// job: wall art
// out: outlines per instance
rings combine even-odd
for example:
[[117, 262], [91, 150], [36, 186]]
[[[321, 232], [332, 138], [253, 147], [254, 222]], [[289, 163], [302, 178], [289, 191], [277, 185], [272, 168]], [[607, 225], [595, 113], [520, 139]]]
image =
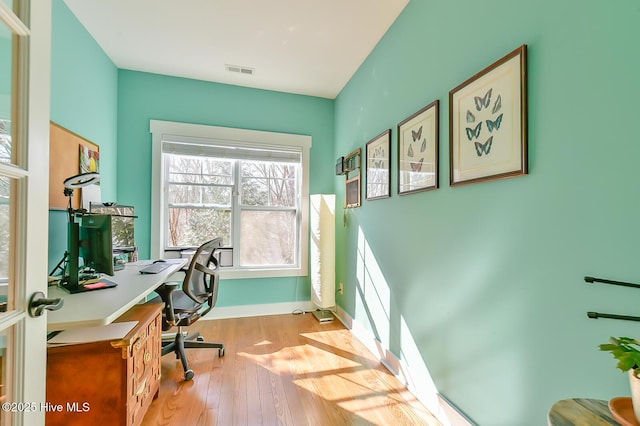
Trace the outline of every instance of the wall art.
[[361, 206], [361, 181], [360, 177], [361, 159], [361, 148], [359, 148], [344, 157], [346, 181], [345, 186], [346, 208], [355, 208]]
[[436, 100], [407, 118], [398, 124], [398, 194], [403, 195], [438, 188], [439, 176], [439, 167], [438, 163], [439, 151], [439, 101]]
[[452, 90], [449, 97], [450, 153], [450, 182], [451, 186], [523, 175], [528, 173], [527, 154], [527, 102], [526, 45], [523, 45], [486, 68]]
[[390, 151], [390, 138], [391, 130], [386, 130], [366, 144], [366, 200], [372, 200], [390, 197], [390, 162], [391, 158]]

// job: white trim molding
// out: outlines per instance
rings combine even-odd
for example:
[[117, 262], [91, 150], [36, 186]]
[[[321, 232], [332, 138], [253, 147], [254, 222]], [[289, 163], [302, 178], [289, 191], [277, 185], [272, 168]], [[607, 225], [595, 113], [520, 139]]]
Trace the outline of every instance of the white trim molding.
[[404, 359], [400, 359], [386, 348], [382, 344], [372, 333], [339, 306], [334, 314], [354, 335], [357, 339], [365, 345], [369, 350], [400, 382], [404, 384], [411, 393], [445, 426], [476, 426], [476, 424], [438, 392], [426, 373], [427, 369], [421, 360], [422, 365], [408, 365]]
[[271, 304], [249, 305], [223, 307], [217, 306], [201, 319], [208, 320], [251, 317], [270, 315], [275, 315], [310, 312], [314, 308], [311, 301], [301, 301], [297, 302], [288, 302]]
[[0, 2], [0, 21], [4, 22], [9, 28], [13, 33], [19, 36], [30, 36], [30, 30], [8, 5], [3, 2]]
[[150, 120], [150, 130], [152, 138], [151, 239], [151, 258], [164, 258], [165, 227], [165, 191], [163, 187], [163, 144], [193, 143], [209, 147], [215, 146], [219, 149], [253, 148], [298, 151], [301, 167], [300, 203], [298, 211], [300, 223], [299, 236], [298, 264], [294, 267], [260, 268], [235, 267], [223, 270], [222, 274], [224, 279], [296, 276], [306, 276], [308, 272], [309, 232], [309, 177], [310, 151], [312, 144], [312, 137], [308, 135], [292, 134], [185, 123], [154, 120]]

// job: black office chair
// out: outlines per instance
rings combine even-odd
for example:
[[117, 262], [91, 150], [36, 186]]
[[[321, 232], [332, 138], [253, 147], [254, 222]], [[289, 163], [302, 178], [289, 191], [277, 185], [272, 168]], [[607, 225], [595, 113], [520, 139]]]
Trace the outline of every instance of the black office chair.
[[190, 381], [194, 376], [194, 372], [189, 367], [184, 348], [217, 348], [220, 357], [224, 356], [224, 345], [221, 343], [205, 342], [198, 332], [186, 336], [182, 331], [182, 326], [189, 326], [210, 311], [216, 305], [219, 283], [219, 267], [215, 252], [222, 244], [222, 238], [216, 238], [201, 245], [195, 252], [187, 269], [183, 270], [185, 274], [183, 282], [166, 282], [156, 289], [159, 296], [152, 301], [157, 302], [161, 299], [165, 304], [163, 312], [163, 331], [167, 331], [174, 327], [178, 328], [176, 335], [169, 340], [162, 339], [162, 354], [175, 353], [177, 359], [181, 360], [185, 374], [185, 380]]

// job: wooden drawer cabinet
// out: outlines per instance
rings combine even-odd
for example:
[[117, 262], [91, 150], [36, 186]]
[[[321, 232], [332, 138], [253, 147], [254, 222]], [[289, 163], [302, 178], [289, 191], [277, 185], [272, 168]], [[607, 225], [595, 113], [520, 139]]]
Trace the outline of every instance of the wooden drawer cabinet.
[[135, 426], [140, 424], [149, 406], [158, 393], [160, 376], [161, 340], [161, 314], [162, 304], [150, 303], [135, 306], [115, 321], [138, 321], [138, 325], [121, 340], [97, 342], [75, 345], [47, 348], [47, 401], [51, 407], [63, 407], [60, 411], [49, 410], [46, 414], [46, 425], [86, 425], [90, 424]]

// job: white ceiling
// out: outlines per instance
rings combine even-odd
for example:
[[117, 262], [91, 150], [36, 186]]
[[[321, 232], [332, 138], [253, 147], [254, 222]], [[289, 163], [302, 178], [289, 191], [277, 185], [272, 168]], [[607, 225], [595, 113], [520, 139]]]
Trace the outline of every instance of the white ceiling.
[[[64, 0], [67, 5], [118, 68], [127, 69], [328, 98], [335, 98], [405, 7], [410, 0], [139, 0]], [[233, 73], [225, 70], [225, 64], [255, 68], [255, 76]]]

